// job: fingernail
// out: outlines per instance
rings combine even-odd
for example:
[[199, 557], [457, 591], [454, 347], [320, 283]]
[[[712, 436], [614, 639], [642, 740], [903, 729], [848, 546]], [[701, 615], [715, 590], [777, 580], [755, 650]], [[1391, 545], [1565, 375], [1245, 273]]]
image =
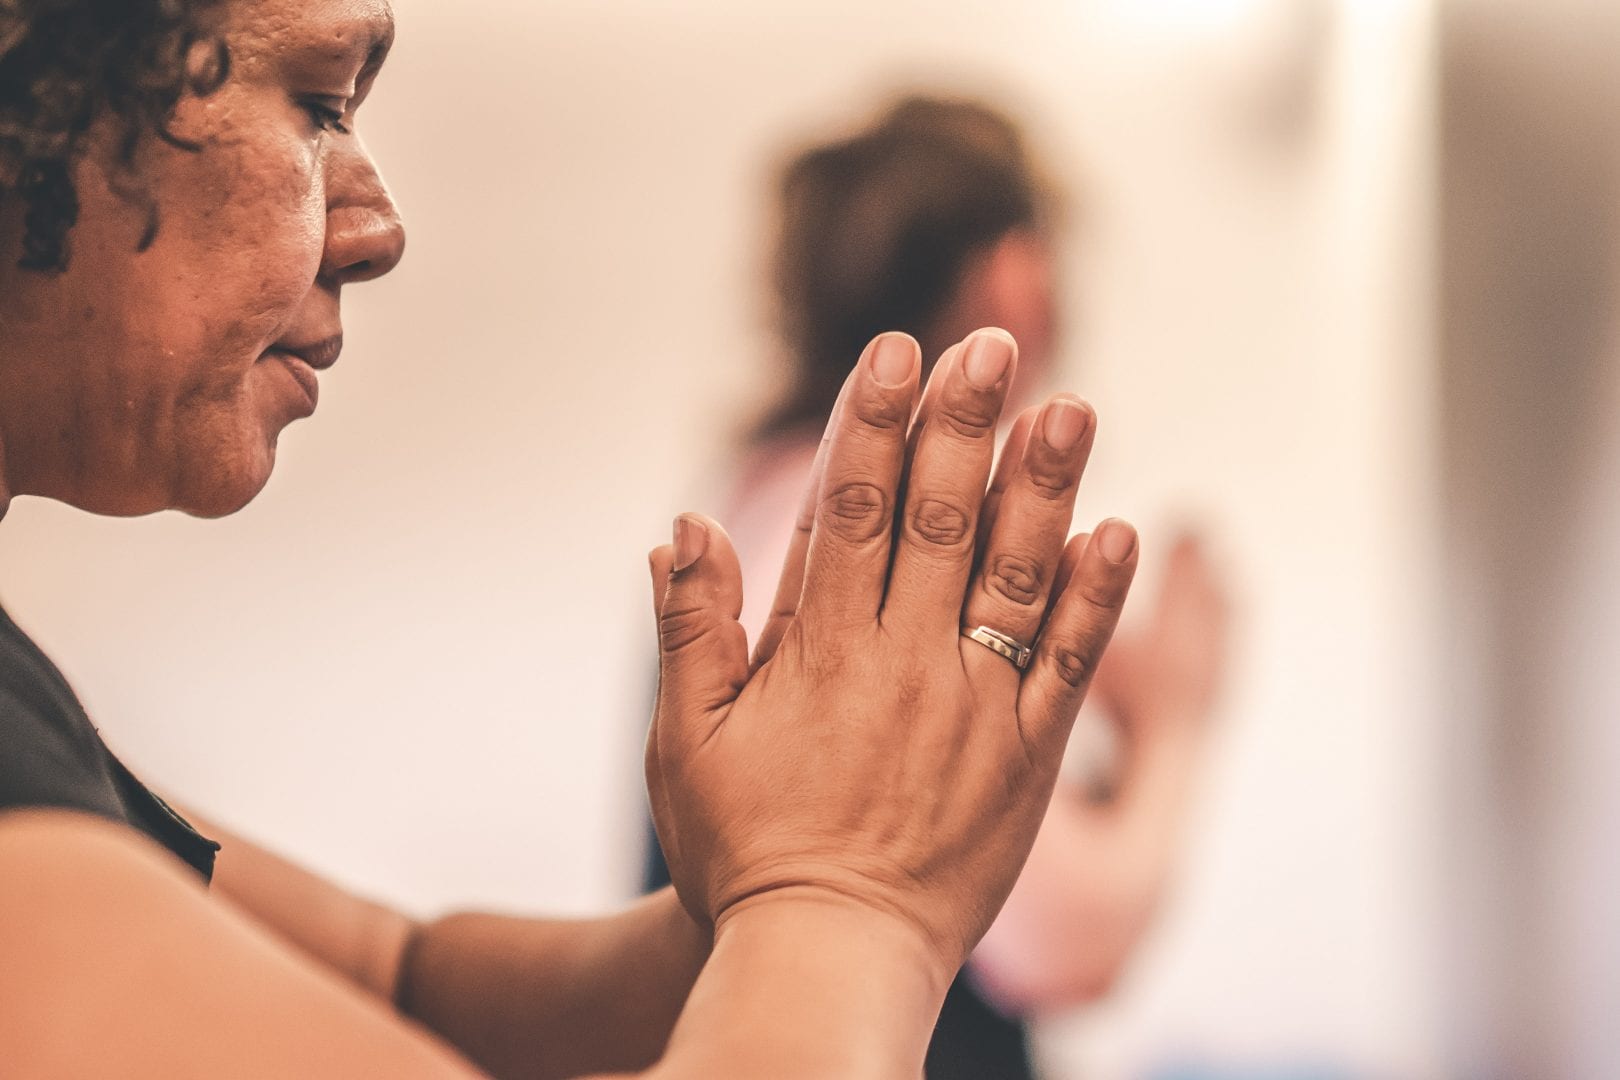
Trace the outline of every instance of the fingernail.
[[700, 520], [690, 515], [681, 515], [675, 519], [673, 531], [674, 555], [673, 569], [677, 572], [685, 570], [704, 555], [708, 546], [709, 536], [706, 525]]
[[1042, 435], [1048, 446], [1057, 451], [1068, 451], [1078, 443], [1090, 425], [1090, 413], [1078, 401], [1068, 398], [1056, 398], [1048, 405], [1042, 423]]
[[917, 363], [918, 348], [914, 340], [904, 333], [890, 332], [880, 336], [873, 342], [869, 368], [873, 377], [882, 387], [895, 388], [907, 383]]
[[1123, 564], [1134, 554], [1137, 544], [1137, 535], [1135, 530], [1130, 524], [1118, 519], [1110, 519], [1099, 526], [1096, 535], [1096, 541], [1099, 551], [1106, 560], [1116, 565]]
[[1013, 357], [1013, 346], [1010, 338], [1003, 332], [992, 330], [976, 331], [968, 340], [963, 363], [964, 373], [970, 383], [980, 389], [986, 390], [994, 388], [1007, 372]]

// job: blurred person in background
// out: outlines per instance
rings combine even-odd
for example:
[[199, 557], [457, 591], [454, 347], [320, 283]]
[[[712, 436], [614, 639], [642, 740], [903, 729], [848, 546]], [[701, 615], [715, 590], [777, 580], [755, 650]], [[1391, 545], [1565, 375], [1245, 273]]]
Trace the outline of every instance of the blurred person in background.
[[[741, 568], [719, 525], [688, 514], [650, 558], [663, 664], [646, 777], [678, 885], [614, 916], [572, 921], [468, 913], [422, 922], [342, 890], [241, 839], [210, 840], [118, 763], [56, 665], [0, 611], [0, 1066], [6, 1077], [386, 1077], [561, 1076], [652, 1067], [655, 1077], [777, 1076], [916, 1077], [946, 987], [1009, 893], [1057, 779], [1063, 746], [1135, 573], [1137, 535], [1122, 521], [1069, 541], [1068, 524], [1095, 426], [1084, 402], [1056, 395], [1009, 454], [988, 502], [997, 421], [1016, 375], [1016, 344], [992, 329], [952, 345], [923, 390], [922, 353], [904, 333], [875, 338], [850, 372], [808, 504], [811, 523], [785, 558], [779, 615], [751, 670], [740, 625]], [[401, 217], [354, 125], [394, 42], [394, 16], [384, 0], [0, 0], [0, 517], [18, 495], [49, 499], [92, 514], [127, 517], [175, 509], [205, 519], [236, 513], [268, 483], [284, 428], [316, 411], [321, 375], [340, 357], [343, 291], [390, 273], [404, 253]], [[1017, 597], [984, 589], [977, 568], [1016, 554], [1038, 568], [1039, 588]], [[425, 775], [417, 795], [442, 799], [438, 776]], [[197, 658], [175, 656], [175, 679]]]
[[[1013, 120], [990, 105], [966, 99], [913, 95], [892, 102], [866, 129], [794, 156], [781, 176], [774, 269], [776, 315], [790, 368], [784, 392], [745, 439], [730, 493], [721, 502], [745, 568], [743, 623], [751, 638], [761, 634], [771, 614], [775, 572], [793, 540], [800, 494], [853, 355], [876, 332], [892, 325], [914, 334], [929, 357], [977, 325], [1006, 327], [1020, 343], [1020, 367], [1012, 402], [1028, 401], [1048, 377], [1060, 327], [1055, 271], [1060, 199]], [[1007, 907], [949, 993], [927, 1059], [929, 1080], [1023, 1080], [1034, 1075], [1023, 1017], [1092, 1001], [1108, 992], [1151, 923], [1175, 863], [1186, 805], [1221, 676], [1227, 629], [1223, 591], [1194, 536], [1185, 535], [1172, 547], [1154, 614], [1136, 635], [1115, 640], [1095, 679], [1093, 699], [1116, 726], [1118, 753], [1114, 768], [1060, 783], [1030, 860]], [[1033, 568], [1014, 561], [987, 569], [1012, 592], [1036, 587]], [[669, 880], [654, 841], [647, 884], [656, 888]]]

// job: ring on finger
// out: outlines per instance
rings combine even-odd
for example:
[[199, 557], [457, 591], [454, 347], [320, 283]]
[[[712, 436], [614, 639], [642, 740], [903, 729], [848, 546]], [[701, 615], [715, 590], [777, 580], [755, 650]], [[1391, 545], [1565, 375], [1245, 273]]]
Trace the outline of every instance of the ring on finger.
[[988, 648], [1009, 661], [1021, 671], [1027, 668], [1032, 656], [1032, 649], [1008, 635], [985, 626], [979, 626], [971, 629], [963, 629], [962, 635]]

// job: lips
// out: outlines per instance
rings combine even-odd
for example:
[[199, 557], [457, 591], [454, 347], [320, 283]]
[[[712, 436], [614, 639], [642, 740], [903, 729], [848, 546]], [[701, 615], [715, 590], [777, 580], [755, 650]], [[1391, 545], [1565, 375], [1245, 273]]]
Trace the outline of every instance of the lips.
[[314, 412], [319, 396], [319, 382], [317, 374], [311, 365], [299, 355], [280, 348], [273, 347], [265, 353], [263, 359], [275, 362], [284, 370], [289, 373], [304, 398], [303, 407], [299, 411], [306, 416]]
[[272, 347], [271, 352], [279, 351], [298, 358], [314, 370], [319, 371], [329, 368], [336, 362], [343, 348], [343, 338], [340, 333], [324, 339], [305, 344], [278, 343]]
[[319, 382], [316, 372], [332, 367], [342, 351], [343, 341], [341, 334], [313, 340], [308, 344], [290, 343], [277, 343], [266, 350], [261, 359], [273, 361], [290, 375], [302, 399], [295, 408], [306, 417], [314, 412], [319, 396]]

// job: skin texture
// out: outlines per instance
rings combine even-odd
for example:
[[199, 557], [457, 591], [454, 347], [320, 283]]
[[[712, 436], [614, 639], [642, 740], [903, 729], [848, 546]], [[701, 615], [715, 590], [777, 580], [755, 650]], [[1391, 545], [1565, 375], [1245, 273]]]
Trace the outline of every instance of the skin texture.
[[293, 864], [205, 821], [207, 834], [223, 841], [211, 892], [255, 919], [284, 945], [326, 968], [381, 1005], [391, 1003], [456, 1047], [474, 1063], [496, 1076], [562, 1077], [605, 1068], [642, 1069], [658, 1059], [693, 981], [710, 954], [711, 936], [692, 922], [669, 889], [644, 899], [623, 912], [592, 919], [550, 920], [462, 912], [419, 924], [386, 907], [346, 893]]
[[[1033, 697], [1019, 712], [1017, 669], [957, 632], [959, 625], [993, 625], [1024, 641], [1035, 639], [1055, 576], [1093, 426], [1089, 408], [1066, 397], [1049, 403], [1043, 425], [1062, 424], [1067, 444], [1061, 451], [1037, 440], [1026, 451], [1018, 475], [1033, 478], [1005, 500], [988, 538], [982, 582], [970, 591], [979, 505], [992, 467], [995, 421], [1014, 375], [1014, 345], [1004, 333], [981, 332], [947, 355], [935, 373], [911, 453], [910, 482], [892, 539], [896, 508], [889, 496], [909, 454], [905, 433], [921, 359], [916, 346], [900, 334], [880, 338], [854, 375], [842, 409], [863, 426], [861, 444], [826, 451], [805, 562], [797, 612], [756, 661], [755, 678], [743, 687], [749, 660], [740, 624], [740, 569], [728, 545], [710, 554], [732, 582], [714, 602], [731, 608], [724, 652], [714, 643], [712, 694], [734, 685], [742, 691], [689, 728], [665, 723], [671, 697], [692, 692], [665, 677], [649, 759], [669, 797], [654, 809], [675, 882], [699, 915], [719, 919], [732, 904], [772, 890], [809, 886], [892, 902], [897, 889], [916, 892], [897, 908], [920, 921], [923, 934], [959, 961], [988, 926], [985, 905], [1000, 906], [1005, 889], [984, 897], [955, 890], [931, 861], [903, 862], [919, 806], [890, 803], [888, 795], [903, 791], [929, 809], [923, 820], [940, 850], [929, 854], [945, 866], [975, 862], [989, 810], [1027, 784], [1050, 791], [1051, 733], [1046, 721], [1066, 643], [1051, 634], [1031, 676]], [[939, 777], [959, 774], [963, 760], [981, 754], [1018, 762], [1025, 767], [984, 777], [989, 786], [967, 799], [937, 791]], [[794, 802], [820, 807], [816, 784], [823, 776], [858, 785], [866, 802], [838, 819], [792, 813]], [[948, 714], [960, 736], [916, 747], [876, 717]], [[847, 758], [850, 743], [894, 739], [853, 777], [817, 767], [828, 753]], [[851, 692], [823, 694], [816, 702], [774, 702], [773, 680], [842, 682]], [[691, 648], [693, 614], [668, 599], [662, 611], [665, 652]], [[725, 784], [727, 753], [764, 758], [767, 742], [777, 746], [776, 764]], [[685, 521], [671, 565], [688, 572], [682, 548], [712, 539], [707, 525]], [[777, 867], [754, 852], [783, 846], [780, 831], [804, 849]], [[906, 374], [891, 387], [878, 383], [880, 364], [903, 366]], [[732, 835], [736, 822], [769, 822]], [[1016, 823], [1032, 839], [1037, 820]]]
[[974, 969], [986, 991], [1010, 1011], [1037, 1012], [1098, 999], [1109, 992], [1127, 970], [1172, 885], [1225, 661], [1226, 600], [1196, 538], [1185, 535], [1175, 544], [1151, 618], [1132, 634], [1116, 637], [1094, 680], [1092, 697], [1119, 732], [1119, 762], [1105, 787], [1060, 784], [1021, 877], [1001, 914], [974, 954]]
[[[1066, 546], [1066, 529], [1094, 426], [1088, 406], [1067, 396], [1048, 403], [1037, 431], [1063, 437], [1025, 445], [1011, 485], [985, 505], [997, 421], [1016, 370], [1015, 345], [1003, 331], [981, 331], [945, 356], [914, 419], [921, 360], [911, 339], [889, 335], [858, 365], [830, 427], [801, 539], [790, 552], [768, 641], [750, 662], [737, 620], [742, 580], [720, 526], [683, 517], [674, 547], [653, 553], [664, 682], [651, 741], [649, 784], [680, 889], [603, 920], [547, 921], [470, 914], [416, 925], [244, 844], [224, 853], [213, 892], [132, 831], [57, 810], [0, 813], [0, 1057], [15, 1076], [474, 1076], [562, 1077], [590, 1070], [640, 1070], [658, 1078], [726, 1075], [915, 1077], [946, 984], [1006, 898], [1050, 795], [1067, 733], [1116, 622], [1136, 563], [1135, 531], [1118, 521]], [[239, 0], [224, 27], [235, 74], [216, 95], [182, 102], [172, 128], [203, 151], [145, 145], [140, 170], [164, 218], [154, 247], [136, 252], [144, 216], [111, 190], [96, 147], [77, 172], [84, 213], [64, 275], [0, 274], [0, 506], [15, 492], [49, 496], [98, 513], [230, 513], [266, 483], [281, 429], [314, 409], [308, 370], [335, 358], [341, 288], [392, 269], [404, 245], [398, 217], [352, 126], [393, 31], [382, 0]], [[1027, 674], [958, 634], [964, 618], [1042, 641]], [[0, 207], [0, 232], [16, 230], [15, 208]]]
[[[286, 359], [266, 352], [277, 344], [305, 353], [316, 366], [331, 363], [341, 342], [341, 288], [388, 273], [401, 257], [405, 240], [400, 218], [352, 123], [392, 40], [392, 19], [383, 0], [255, 0], [231, 5], [223, 32], [233, 57], [233, 76], [216, 94], [183, 100], [171, 125], [176, 135], [206, 147], [196, 154], [151, 139], [140, 149], [139, 170], [157, 200], [162, 226], [150, 251], [136, 253], [145, 218], [110, 187], [106, 140], [95, 141], [74, 175], [83, 205], [68, 271], [59, 276], [27, 272], [0, 260], [0, 435], [7, 492], [47, 496], [99, 513], [133, 515], [174, 508], [205, 516], [219, 516], [243, 507], [269, 480], [280, 430], [315, 406]], [[14, 207], [0, 238], [14, 239], [19, 228]]]
[[[1060, 781], [1028, 861], [1004, 909], [971, 958], [976, 985], [1009, 1014], [1039, 1014], [1093, 1001], [1107, 994], [1126, 972], [1172, 884], [1210, 722], [1226, 665], [1227, 613], [1223, 584], [1195, 534], [1186, 534], [1172, 546], [1161, 594], [1150, 616], [1127, 637], [1114, 641], [1099, 669], [1091, 698], [1119, 736], [1118, 766], [1105, 784]], [[1046, 380], [1057, 326], [1052, 254], [1048, 242], [1030, 231], [1014, 231], [970, 260], [939, 322], [942, 328], [991, 324], [1018, 329], [1019, 362], [1009, 400], [1027, 401]], [[744, 626], [756, 635], [765, 627], [772, 603], [773, 575], [793, 536], [794, 490], [811, 468], [818, 444], [797, 438], [771, 444], [739, 482], [727, 506], [746, 575]], [[1039, 410], [1027, 409], [1012, 426], [988, 500], [998, 502], [1034, 426]], [[1029, 576], [1016, 565], [1002, 568], [1014, 590]]]
[[[737, 618], [742, 578], [719, 525], [683, 517], [675, 545], [652, 553], [664, 677], [649, 753], [649, 786], [690, 920], [665, 895], [594, 925], [467, 915], [415, 927], [251, 849], [223, 859], [218, 893], [202, 893], [178, 865], [129, 832], [61, 813], [0, 814], [0, 946], [19, 962], [0, 967], [0, 1056], [34, 1074], [342, 1076], [380, 1069], [399, 1077], [472, 1075], [472, 1064], [388, 1013], [391, 997], [403, 995], [415, 1016], [497, 1076], [570, 1076], [586, 1069], [641, 1068], [652, 1077], [738, 1075], [915, 1077], [946, 985], [1011, 888], [1050, 794], [1069, 728], [1120, 613], [1136, 560], [1135, 531], [1116, 521], [1066, 545], [1064, 531], [1093, 428], [1089, 407], [1066, 396], [1049, 402], [1019, 464], [992, 506], [983, 502], [997, 412], [1011, 377], [1012, 344], [1001, 332], [983, 332], [941, 361], [915, 425], [910, 416], [920, 364], [904, 336], [905, 373], [862, 363], [830, 428], [801, 539], [788, 556], [772, 632], [751, 663]], [[957, 633], [964, 617], [1043, 633], [1027, 674]], [[1011, 593], [974, 568], [1012, 559], [1027, 561], [1038, 587]], [[95, 1022], [98, 1040], [71, 1039], [48, 1021], [66, 1014]], [[691, 928], [713, 924], [710, 956]]]
[[[1059, 784], [1027, 865], [1004, 910], [972, 959], [981, 986], [1009, 1013], [1038, 1014], [1100, 999], [1122, 978], [1170, 888], [1182, 847], [1188, 804], [1196, 788], [1209, 726], [1223, 681], [1230, 621], [1225, 586], [1196, 533], [1186, 532], [1170, 548], [1162, 590], [1151, 619], [1111, 647], [1096, 676], [1094, 699], [1116, 731], [1121, 752], [1114, 774], [1103, 787]], [[1050, 374], [1050, 355], [1060, 333], [1054, 255], [1050, 242], [1038, 233], [1015, 230], [969, 264], [940, 322], [947, 328], [993, 324], [1014, 329], [1024, 359], [1012, 400], [1027, 400]], [[1022, 445], [1032, 416], [1026, 413], [1009, 437], [1009, 446]]]
[[[821, 976], [798, 994], [820, 1019], [882, 1017], [883, 1042], [858, 1056], [767, 998], [753, 1011], [746, 1039], [710, 994], [722, 981], [711, 962], [676, 1030], [670, 1052], [725, 1048], [798, 1063], [799, 1075], [917, 1076], [930, 1029], [894, 1003], [923, 995], [928, 1017], [1011, 887], [1040, 822], [1075, 715], [1113, 629], [1137, 560], [1136, 533], [1117, 520], [1065, 544], [1069, 518], [1096, 425], [1088, 405], [1064, 394], [1047, 402], [998, 499], [985, 503], [997, 417], [1016, 374], [1016, 349], [1004, 331], [980, 331], [939, 361], [907, 438], [921, 358], [904, 334], [875, 341], [850, 378], [831, 422], [771, 616], [751, 659], [740, 623], [741, 575], [731, 543], [715, 523], [688, 517], [678, 525], [675, 544], [652, 554], [665, 666], [647, 760], [653, 811], [676, 886], [694, 917], [716, 920], [716, 960], [738, 920], [809, 922], [804, 909], [875, 913], [891, 927], [878, 948], [846, 940], [833, 951], [815, 951], [785, 974]], [[1027, 673], [960, 634], [959, 627], [984, 623], [1040, 643]], [[885, 1008], [858, 987], [909, 936], [915, 960]], [[991, 567], [1020, 566], [1017, 589]]]

